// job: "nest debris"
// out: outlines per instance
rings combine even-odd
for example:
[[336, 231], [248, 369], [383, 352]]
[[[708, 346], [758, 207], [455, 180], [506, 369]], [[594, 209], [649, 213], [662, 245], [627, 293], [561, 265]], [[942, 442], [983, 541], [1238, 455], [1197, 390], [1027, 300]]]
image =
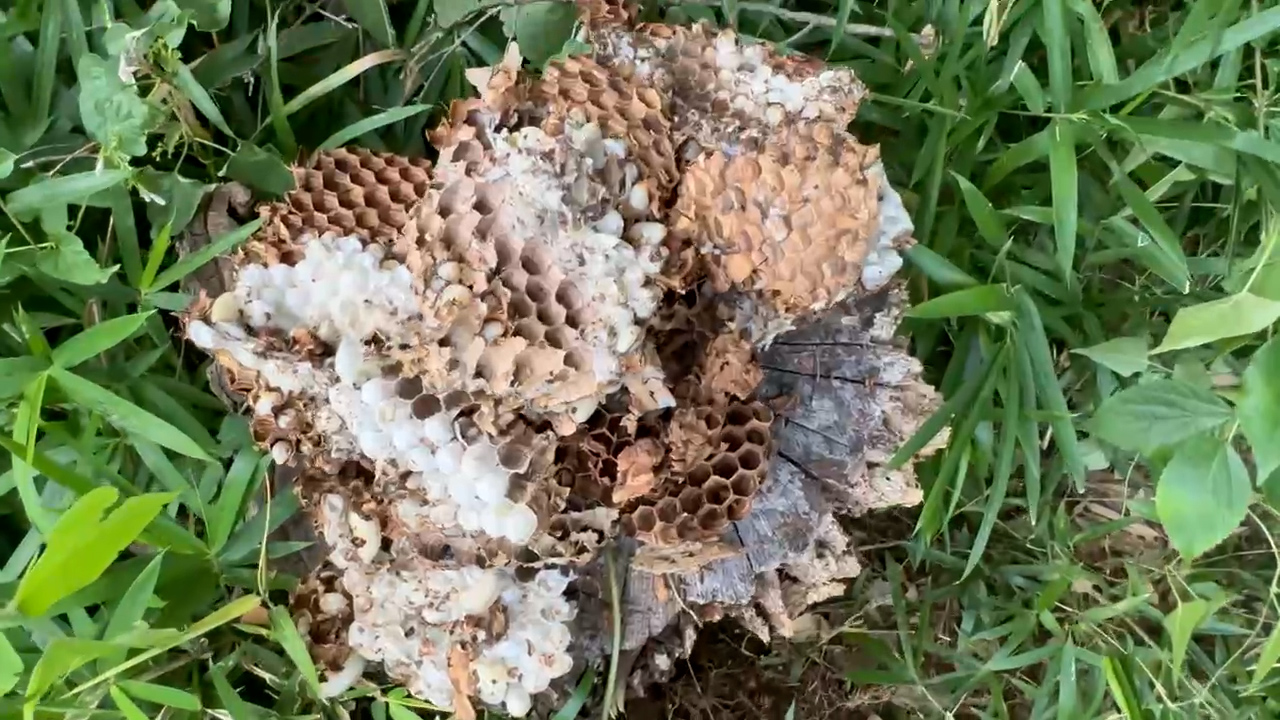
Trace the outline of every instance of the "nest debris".
[[583, 35], [594, 54], [556, 60], [537, 78], [521, 72], [518, 54], [471, 76], [481, 96], [456, 103], [431, 138], [440, 155], [435, 164], [351, 148], [327, 152], [296, 168], [297, 189], [258, 208], [265, 225], [228, 263], [230, 276], [218, 295], [203, 294], [185, 316], [186, 338], [207, 352], [251, 413], [254, 437], [297, 476], [293, 483], [328, 553], [295, 594], [295, 616], [330, 678], [325, 691], [340, 694], [374, 663], [416, 695], [468, 718], [479, 702], [525, 716], [538, 695], [610, 646], [600, 583], [601, 549], [615, 548], [627, 569], [624, 645], [634, 684], [669, 671], [673, 654], [689, 651], [691, 619], [732, 615], [763, 636], [782, 631], [809, 605], [836, 594], [860, 568], [836, 516], [919, 499], [909, 468], [879, 468], [937, 403], [917, 364], [890, 340], [902, 295], [889, 284], [911, 239], [911, 223], [879, 165], [877, 148], [860, 144], [844, 131], [866, 91], [850, 71], [786, 56], [705, 26], [636, 25], [621, 6], [583, 1]]

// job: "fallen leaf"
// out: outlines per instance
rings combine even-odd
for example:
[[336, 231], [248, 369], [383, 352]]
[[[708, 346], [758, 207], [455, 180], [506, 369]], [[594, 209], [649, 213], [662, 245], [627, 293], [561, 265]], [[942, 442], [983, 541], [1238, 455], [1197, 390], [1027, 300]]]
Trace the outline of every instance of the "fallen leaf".
[[470, 654], [462, 645], [458, 644], [451, 647], [448, 657], [448, 675], [455, 692], [454, 703], [455, 720], [476, 720], [477, 715], [474, 707], [471, 702], [471, 697], [474, 693], [474, 684], [472, 680]]
[[639, 441], [623, 450], [617, 457], [618, 485], [614, 487], [612, 499], [615, 505], [621, 505], [629, 500], [643, 495], [652, 490], [656, 481], [654, 469], [663, 456], [662, 447], [653, 439], [647, 438]]
[[243, 614], [240, 618], [240, 622], [244, 624], [262, 626], [266, 626], [270, 624], [269, 612], [265, 606], [258, 606]]

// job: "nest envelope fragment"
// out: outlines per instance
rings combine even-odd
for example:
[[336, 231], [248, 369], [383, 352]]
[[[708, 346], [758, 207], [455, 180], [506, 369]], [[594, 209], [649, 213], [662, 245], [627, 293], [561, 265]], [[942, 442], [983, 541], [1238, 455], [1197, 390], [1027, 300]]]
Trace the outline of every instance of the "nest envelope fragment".
[[322, 153], [294, 171], [298, 188], [259, 209], [265, 225], [232, 259], [224, 293], [199, 298], [184, 318], [187, 339], [213, 355], [230, 388], [244, 398], [255, 439], [296, 475], [294, 484], [327, 554], [295, 594], [295, 617], [328, 675], [325, 692], [338, 695], [375, 667], [426, 701], [469, 717], [480, 703], [523, 717], [560, 678], [607, 653], [601, 555], [614, 552], [625, 567], [624, 648], [637, 677], [670, 670], [668, 647], [687, 645], [690, 611], [732, 615], [760, 633], [783, 632], [808, 605], [838, 593], [859, 568], [838, 517], [918, 499], [910, 469], [878, 469], [937, 403], [917, 364], [890, 339], [902, 295], [887, 284], [911, 235], [910, 222], [878, 164], [877, 148], [861, 145], [844, 131], [865, 91], [851, 72], [789, 57], [704, 26], [633, 25], [624, 10], [605, 2], [583, 4], [583, 35], [593, 54], [556, 60], [536, 78], [521, 71], [518, 54], [471, 76], [480, 97], [456, 102], [431, 138], [440, 156], [434, 164], [352, 148]]

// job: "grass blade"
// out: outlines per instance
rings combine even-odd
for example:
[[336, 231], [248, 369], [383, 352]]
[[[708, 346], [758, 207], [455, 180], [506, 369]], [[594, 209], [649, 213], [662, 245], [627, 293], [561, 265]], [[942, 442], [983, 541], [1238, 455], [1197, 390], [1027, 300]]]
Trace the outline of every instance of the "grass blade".
[[89, 409], [100, 414], [120, 430], [157, 443], [189, 457], [202, 460], [211, 460], [207, 452], [185, 434], [167, 422], [110, 391], [92, 382], [60, 368], [50, 368], [49, 375], [69, 397]]
[[[1068, 285], [1073, 284], [1079, 211], [1078, 204], [1078, 173], [1073, 128], [1069, 120], [1055, 119], [1049, 128], [1051, 132], [1049, 150], [1056, 250], [1059, 269]], [[1049, 0], [1048, 4], [1053, 4], [1054, 0]]]
[[291, 115], [357, 77], [368, 70], [379, 65], [403, 59], [405, 55], [401, 50], [389, 49], [374, 52], [352, 62], [305, 90], [285, 105], [283, 111], [285, 116]]
[[390, 109], [351, 124], [329, 137], [317, 148], [318, 153], [344, 146], [366, 134], [383, 127], [409, 118], [431, 109], [429, 105], [418, 104]]
[[1050, 425], [1053, 429], [1055, 442], [1063, 457], [1068, 475], [1073, 478], [1078, 489], [1083, 489], [1085, 466], [1080, 451], [1072, 418], [1055, 371], [1050, 347], [1039, 312], [1029, 294], [1020, 289], [1016, 292], [1018, 304], [1017, 316], [1022, 344], [1030, 360], [1037, 390], [1044, 404], [1051, 414]]

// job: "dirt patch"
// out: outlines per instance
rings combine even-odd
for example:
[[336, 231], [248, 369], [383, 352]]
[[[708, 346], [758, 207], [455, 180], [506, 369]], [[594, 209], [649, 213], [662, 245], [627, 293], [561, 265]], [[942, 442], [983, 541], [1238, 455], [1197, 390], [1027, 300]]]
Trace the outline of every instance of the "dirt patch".
[[855, 688], [844, 677], [857, 663], [849, 649], [836, 645], [821, 646], [777, 643], [771, 647], [728, 621], [704, 630], [688, 661], [681, 661], [675, 676], [669, 682], [651, 689], [648, 697], [629, 700], [626, 709], [626, 720], [871, 720], [881, 716], [888, 694], [883, 688]]

